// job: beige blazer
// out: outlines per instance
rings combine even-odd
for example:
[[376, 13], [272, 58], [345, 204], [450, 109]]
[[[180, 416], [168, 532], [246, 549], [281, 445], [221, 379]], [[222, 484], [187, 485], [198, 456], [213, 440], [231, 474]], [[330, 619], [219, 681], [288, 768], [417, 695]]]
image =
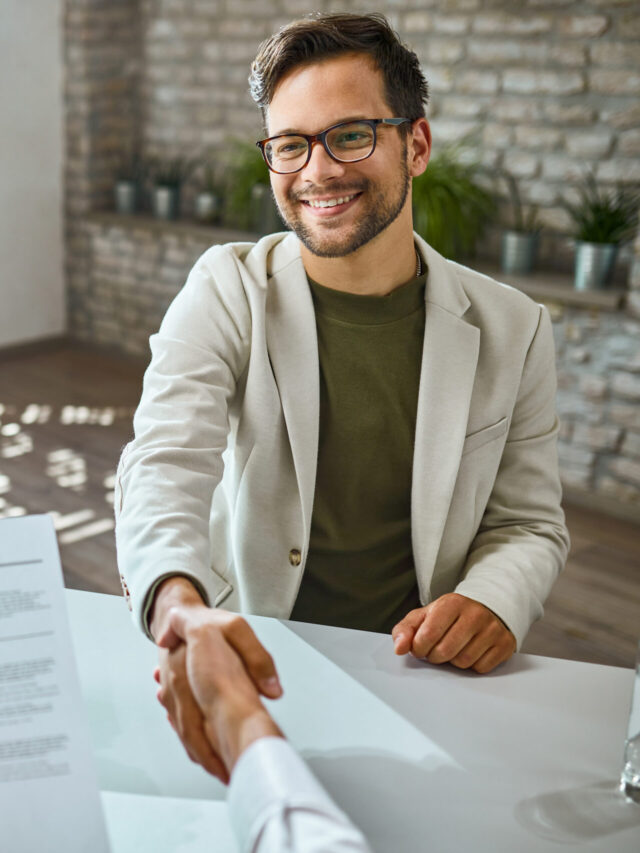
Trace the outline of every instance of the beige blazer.
[[[118, 469], [115, 510], [119, 567], [131, 605], [142, 628], [150, 591], [159, 579], [178, 573], [190, 577], [213, 606], [282, 618], [290, 616], [303, 574], [308, 548], [314, 495], [319, 423], [319, 368], [314, 310], [296, 236], [276, 233], [257, 242], [212, 247], [198, 260], [151, 342], [152, 357], [134, 421], [135, 438], [125, 449]], [[486, 605], [510, 627], [520, 645], [532, 621], [541, 616], [543, 603], [567, 555], [568, 539], [561, 507], [556, 448], [555, 369], [552, 329], [547, 311], [520, 292], [444, 259], [416, 235], [416, 243], [427, 265], [426, 322], [417, 417], [412, 490], [412, 540], [417, 579], [423, 604], [453, 589]]]

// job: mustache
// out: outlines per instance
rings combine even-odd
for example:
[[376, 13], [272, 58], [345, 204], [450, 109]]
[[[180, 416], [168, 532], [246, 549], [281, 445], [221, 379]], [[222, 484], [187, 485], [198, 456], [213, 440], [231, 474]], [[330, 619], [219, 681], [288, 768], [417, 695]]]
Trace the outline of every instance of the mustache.
[[369, 186], [369, 180], [363, 179], [356, 184], [352, 183], [348, 185], [344, 184], [332, 184], [324, 188], [317, 185], [310, 185], [306, 189], [297, 191], [292, 189], [288, 192], [287, 196], [290, 201], [298, 201], [303, 198], [307, 200], [317, 197], [326, 197], [329, 193], [333, 196], [344, 196], [365, 191]]

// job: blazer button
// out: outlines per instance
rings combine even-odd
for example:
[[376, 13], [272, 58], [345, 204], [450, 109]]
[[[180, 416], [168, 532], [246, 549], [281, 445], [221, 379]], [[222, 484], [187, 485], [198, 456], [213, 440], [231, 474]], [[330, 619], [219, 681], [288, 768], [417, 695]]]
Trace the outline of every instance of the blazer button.
[[289, 561], [292, 566], [296, 566], [300, 565], [301, 561], [301, 554], [300, 550], [294, 548], [290, 550], [289, 555]]

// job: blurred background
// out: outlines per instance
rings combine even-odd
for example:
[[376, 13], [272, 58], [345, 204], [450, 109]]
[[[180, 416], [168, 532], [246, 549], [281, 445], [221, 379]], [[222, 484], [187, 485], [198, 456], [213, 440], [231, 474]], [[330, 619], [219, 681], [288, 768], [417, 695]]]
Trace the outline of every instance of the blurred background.
[[[253, 144], [263, 133], [259, 113], [248, 95], [247, 74], [260, 41], [284, 24], [311, 11], [371, 11], [370, 3], [279, 0], [0, 0], [0, 190], [0, 516], [51, 511], [57, 526], [67, 586], [119, 593], [112, 519], [113, 479], [120, 449], [131, 436], [131, 422], [148, 356], [148, 341], [197, 257], [212, 243], [251, 239], [282, 227], [270, 197], [267, 172]], [[525, 651], [631, 666], [640, 629], [640, 248], [637, 219], [640, 181], [640, 4], [631, 0], [386, 0], [376, 5], [421, 59], [432, 92], [428, 111], [434, 142], [432, 163], [414, 186], [415, 227], [442, 253], [520, 288], [549, 307], [556, 335], [561, 469], [573, 546], [568, 566], [549, 600], [546, 616], [530, 633]]]

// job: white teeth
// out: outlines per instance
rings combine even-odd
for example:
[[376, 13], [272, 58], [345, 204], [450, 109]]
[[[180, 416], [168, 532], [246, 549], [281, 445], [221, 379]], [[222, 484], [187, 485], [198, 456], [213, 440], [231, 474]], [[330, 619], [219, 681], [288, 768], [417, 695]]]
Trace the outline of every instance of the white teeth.
[[320, 208], [324, 208], [337, 206], [337, 205], [346, 203], [354, 198], [355, 194], [353, 195], [327, 200], [308, 200], [308, 204], [313, 207]]

